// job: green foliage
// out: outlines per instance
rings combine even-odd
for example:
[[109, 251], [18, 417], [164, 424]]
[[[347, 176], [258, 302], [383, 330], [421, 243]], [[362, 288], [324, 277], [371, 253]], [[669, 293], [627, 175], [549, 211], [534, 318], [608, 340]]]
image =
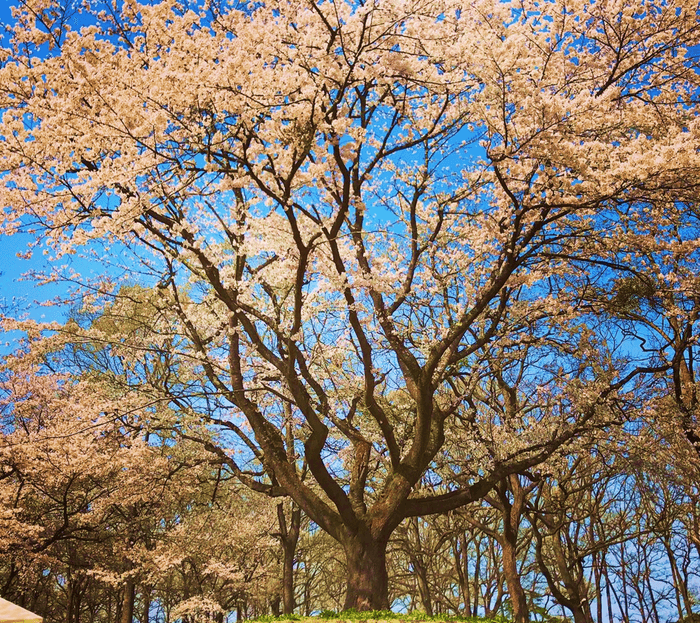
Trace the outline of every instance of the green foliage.
[[535, 603], [531, 607], [532, 614], [537, 615], [538, 619], [545, 623], [565, 623], [569, 620], [564, 617], [551, 615], [548, 610], [544, 607]]
[[610, 312], [625, 313], [631, 313], [639, 311], [643, 303], [652, 301], [657, 292], [657, 288], [650, 279], [645, 279], [635, 276], [633, 277], [623, 277], [616, 280], [613, 287], [612, 296], [608, 301], [607, 305]]

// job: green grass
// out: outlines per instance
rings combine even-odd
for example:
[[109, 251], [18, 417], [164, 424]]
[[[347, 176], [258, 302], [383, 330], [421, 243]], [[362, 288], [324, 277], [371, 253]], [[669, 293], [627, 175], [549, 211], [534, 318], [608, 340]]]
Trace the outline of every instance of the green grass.
[[308, 617], [295, 614], [289, 615], [281, 615], [277, 617], [269, 615], [253, 619], [252, 622], [265, 623], [271, 623], [293, 621], [366, 621], [370, 620], [379, 621], [433, 621], [463, 623], [508, 623], [508, 620], [502, 617], [489, 618], [437, 615], [429, 616], [422, 612], [416, 611], [409, 613], [396, 613], [392, 611], [357, 611], [352, 609], [336, 613], [330, 610], [325, 610], [316, 616]]

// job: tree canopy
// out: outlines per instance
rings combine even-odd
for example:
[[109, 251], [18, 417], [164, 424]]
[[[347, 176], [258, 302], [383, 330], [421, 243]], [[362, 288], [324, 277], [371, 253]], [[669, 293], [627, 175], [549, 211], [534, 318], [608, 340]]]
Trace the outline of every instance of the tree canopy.
[[692, 355], [697, 339], [699, 142], [697, 47], [700, 41], [697, 2], [435, 0], [224, 2], [124, 2], [25, 0], [14, 14], [0, 72], [3, 232], [29, 231], [56, 260], [78, 253], [109, 256], [118, 266], [97, 279], [75, 273], [54, 275], [78, 283], [82, 311], [94, 319], [52, 328], [68, 342], [118, 365], [126, 410], [143, 414], [136, 426], [198, 442], [242, 482], [259, 493], [291, 497], [307, 516], [342, 546], [347, 562], [346, 608], [376, 609], [389, 607], [385, 551], [389, 537], [404, 519], [448, 512], [477, 501], [515, 475], [537, 482], [537, 466], [590, 446], [595, 435], [656, 412], [661, 426], [681, 424], [684, 443], [699, 446]]

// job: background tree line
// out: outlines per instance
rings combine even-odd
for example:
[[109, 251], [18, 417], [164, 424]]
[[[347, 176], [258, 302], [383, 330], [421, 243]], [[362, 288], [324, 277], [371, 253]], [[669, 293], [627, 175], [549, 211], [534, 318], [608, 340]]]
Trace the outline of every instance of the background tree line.
[[[202, 420], [183, 413], [163, 413], [159, 403], [144, 406], [142, 373], [157, 374], [158, 367], [128, 360], [103, 343], [75, 343], [80, 324], [101, 325], [105, 339], [114, 328], [104, 316], [81, 316], [48, 338], [29, 334], [19, 350], [5, 357], [2, 374], [3, 416], [0, 491], [0, 595], [45, 616], [47, 623], [144, 622], [241, 619], [270, 614], [309, 614], [344, 608], [347, 569], [337, 543], [305, 516], [292, 500], [259, 494], [240, 483]], [[698, 457], [681, 428], [654, 415], [587, 433], [534, 469], [502, 479], [478, 502], [447, 513], [404, 520], [388, 545], [389, 595], [394, 608], [423, 611], [430, 615], [503, 616], [520, 620], [572, 620], [578, 623], [663, 622], [685, 619], [697, 612], [700, 581], [700, 522]], [[420, 488], [440, 493], [440, 477], [428, 472]], [[444, 461], [459, 450], [459, 442], [445, 446]], [[124, 321], [143, 329], [137, 314]], [[177, 423], [170, 431], [162, 423]]]

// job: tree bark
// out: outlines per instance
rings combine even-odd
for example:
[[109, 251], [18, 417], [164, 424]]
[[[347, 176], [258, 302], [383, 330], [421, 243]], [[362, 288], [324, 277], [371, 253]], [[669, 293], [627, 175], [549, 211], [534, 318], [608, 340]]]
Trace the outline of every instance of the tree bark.
[[[552, 595], [559, 604], [572, 612], [575, 623], [593, 623], [586, 587], [579, 560], [577, 573], [572, 570], [557, 531], [549, 535], [551, 539], [551, 549], [547, 555], [557, 572], [558, 580], [551, 572], [543, 551], [543, 545], [544, 539], [537, 525], [536, 520], [531, 519], [531, 524], [535, 538], [535, 555], [537, 564], [545, 579]], [[559, 583], [563, 584], [563, 590]]]
[[291, 508], [290, 518], [288, 522], [284, 510], [284, 503], [279, 503], [277, 507], [278, 521], [283, 555], [282, 574], [282, 602], [283, 614], [287, 615], [293, 613], [296, 606], [294, 592], [294, 564], [300, 531], [301, 517], [301, 510], [296, 504], [292, 503]]
[[467, 539], [463, 533], [453, 538], [453, 546], [455, 570], [457, 575], [461, 598], [463, 603], [464, 616], [468, 617], [472, 616], [470, 603], [471, 601], [470, 596], [469, 575], [467, 549]]
[[132, 623], [134, 611], [135, 593], [135, 582], [131, 579], [126, 581], [123, 592], [123, 596], [121, 612], [120, 623]]
[[149, 619], [151, 603], [151, 587], [145, 587], [142, 594], [143, 603], [141, 623], [149, 623]]
[[296, 605], [294, 595], [294, 560], [296, 543], [292, 546], [285, 543], [283, 546], [283, 552], [284, 558], [283, 562], [282, 585], [282, 600], [283, 614], [293, 614]]
[[518, 541], [521, 535], [520, 528], [527, 496], [535, 487], [535, 482], [523, 487], [518, 475], [512, 475], [499, 482], [495, 489], [495, 495], [488, 494], [484, 499], [501, 515], [503, 526], [502, 532], [490, 527], [469, 514], [465, 512], [465, 517], [470, 524], [501, 545], [503, 576], [505, 580], [515, 623], [527, 623], [530, 619], [529, 607], [526, 594], [523, 588], [518, 567]]
[[272, 616], [279, 617], [281, 613], [280, 608], [280, 603], [281, 599], [279, 595], [277, 595], [270, 601], [270, 608]]
[[666, 552], [675, 591], [676, 604], [680, 621], [691, 612], [692, 605], [687, 592], [687, 587], [684, 583], [680, 573], [671, 540], [670, 534], [665, 534], [660, 537]]
[[506, 537], [501, 544], [502, 548], [502, 558], [503, 570], [513, 611], [513, 619], [514, 623], [526, 623], [530, 620], [526, 594], [521, 584], [519, 571], [517, 567], [517, 550], [515, 544], [510, 542]]
[[409, 525], [415, 536], [415, 547], [411, 549], [410, 540], [408, 540], [409, 554], [410, 559], [417, 582], [419, 592], [424, 611], [428, 616], [433, 616], [432, 598], [429, 584], [427, 576], [427, 570], [423, 554], [423, 548], [422, 544], [418, 518], [413, 516], [409, 521]]
[[386, 553], [387, 541], [379, 541], [371, 537], [366, 530], [361, 530], [358, 534], [345, 538], [342, 544], [346, 553], [348, 579], [344, 609], [369, 610], [388, 610], [390, 607], [388, 595], [388, 576], [386, 562]]
[[[520, 526], [527, 496], [535, 487], [534, 482], [525, 488], [517, 475], [512, 475], [508, 478], [503, 480], [496, 489], [498, 499], [490, 503], [500, 510], [503, 522], [503, 531], [501, 535], [494, 534], [501, 545], [503, 570], [513, 611], [513, 619], [515, 623], [526, 623], [531, 619], [526, 594], [522, 586], [517, 557], [518, 541], [520, 534]], [[509, 490], [512, 495], [512, 502], [508, 496]]]

